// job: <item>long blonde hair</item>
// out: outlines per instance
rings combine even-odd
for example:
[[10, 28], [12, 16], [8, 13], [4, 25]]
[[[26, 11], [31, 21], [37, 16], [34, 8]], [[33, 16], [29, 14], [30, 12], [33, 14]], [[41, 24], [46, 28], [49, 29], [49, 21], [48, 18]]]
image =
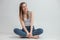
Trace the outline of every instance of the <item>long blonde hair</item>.
[[[19, 6], [19, 16], [23, 21], [24, 19], [24, 13], [22, 7], [23, 4], [27, 4], [25, 2], [21, 2]], [[28, 19], [29, 17], [29, 15], [27, 14]]]

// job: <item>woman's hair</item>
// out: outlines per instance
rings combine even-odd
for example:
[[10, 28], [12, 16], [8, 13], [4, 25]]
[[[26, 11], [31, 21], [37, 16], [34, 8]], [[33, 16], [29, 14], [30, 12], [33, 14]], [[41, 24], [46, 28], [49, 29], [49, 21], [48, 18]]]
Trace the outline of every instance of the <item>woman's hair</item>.
[[[19, 16], [23, 21], [24, 19], [24, 14], [22, 5], [27, 3], [23, 2], [21, 2], [19, 6]], [[28, 15], [27, 14], [27, 16], [28, 16]]]

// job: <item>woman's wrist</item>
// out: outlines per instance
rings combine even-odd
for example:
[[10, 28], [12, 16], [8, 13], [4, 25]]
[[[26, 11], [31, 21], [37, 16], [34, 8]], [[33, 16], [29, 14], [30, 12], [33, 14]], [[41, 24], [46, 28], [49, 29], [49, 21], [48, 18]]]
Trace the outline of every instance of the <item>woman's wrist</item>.
[[30, 33], [32, 33], [32, 29], [30, 29]]
[[33, 26], [31, 26], [30, 30], [30, 34], [31, 32], [32, 34]]
[[28, 34], [30, 32], [27, 31], [26, 33]]

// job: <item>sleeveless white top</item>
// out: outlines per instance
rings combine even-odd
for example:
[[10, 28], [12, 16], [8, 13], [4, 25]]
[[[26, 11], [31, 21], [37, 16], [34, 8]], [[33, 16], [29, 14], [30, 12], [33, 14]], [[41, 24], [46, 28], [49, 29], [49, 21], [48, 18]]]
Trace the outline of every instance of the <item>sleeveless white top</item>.
[[25, 26], [30, 26], [30, 12], [28, 11], [29, 18], [28, 19], [24, 18], [24, 22]]

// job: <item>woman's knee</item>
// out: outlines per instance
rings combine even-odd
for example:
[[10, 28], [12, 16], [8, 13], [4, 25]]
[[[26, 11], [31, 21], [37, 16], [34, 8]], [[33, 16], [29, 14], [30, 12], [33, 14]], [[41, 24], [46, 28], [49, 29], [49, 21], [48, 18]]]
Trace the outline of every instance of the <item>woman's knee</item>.
[[40, 33], [38, 34], [42, 34], [43, 33], [43, 29], [42, 28], [38, 28], [37, 31]]
[[15, 28], [14, 31], [14, 33], [18, 34], [16, 35], [24, 36], [24, 38], [27, 34], [25, 32], [18, 28]]
[[14, 28], [13, 32], [14, 30], [15, 34], [19, 29], [18, 28]]

